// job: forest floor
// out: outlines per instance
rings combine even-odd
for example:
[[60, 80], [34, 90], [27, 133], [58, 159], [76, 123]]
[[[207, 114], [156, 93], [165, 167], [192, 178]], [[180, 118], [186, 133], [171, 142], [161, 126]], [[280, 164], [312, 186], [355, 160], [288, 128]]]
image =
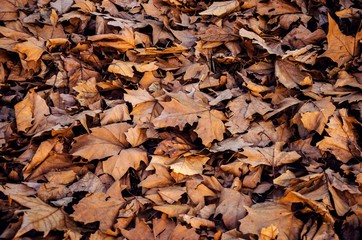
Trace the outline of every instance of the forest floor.
[[118, 239], [141, 240], [214, 239], [218, 240], [243, 239], [342, 239], [362, 239], [362, 154], [361, 150], [362, 116], [362, 3], [357, 0], [293, 0], [244, 0], [214, 1], [170, 0], [1, 0], [0, 13], [0, 239]]

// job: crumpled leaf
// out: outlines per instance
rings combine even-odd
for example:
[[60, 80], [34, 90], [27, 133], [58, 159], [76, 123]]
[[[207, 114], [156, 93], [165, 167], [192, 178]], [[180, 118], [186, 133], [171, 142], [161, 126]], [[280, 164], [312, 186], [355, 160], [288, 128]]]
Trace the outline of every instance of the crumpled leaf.
[[17, 238], [21, 236], [27, 232], [33, 229], [39, 231], [44, 232], [44, 237], [46, 237], [51, 230], [58, 230], [62, 231], [74, 228], [77, 226], [62, 209], [55, 208], [50, 206], [37, 198], [28, 197], [21, 195], [10, 195], [10, 198], [22, 205], [31, 209], [25, 210], [19, 210], [19, 212], [24, 212], [23, 222], [20, 228], [15, 236]]
[[341, 109], [333, 115], [330, 119], [329, 123], [327, 124], [328, 128], [326, 130], [329, 136], [325, 136], [324, 139], [317, 143], [318, 148], [324, 151], [328, 151], [332, 153], [340, 162], [346, 163], [355, 156], [361, 156], [361, 151], [359, 146], [357, 142], [357, 137], [354, 128], [353, 124], [360, 124], [352, 117], [348, 116], [346, 109]]

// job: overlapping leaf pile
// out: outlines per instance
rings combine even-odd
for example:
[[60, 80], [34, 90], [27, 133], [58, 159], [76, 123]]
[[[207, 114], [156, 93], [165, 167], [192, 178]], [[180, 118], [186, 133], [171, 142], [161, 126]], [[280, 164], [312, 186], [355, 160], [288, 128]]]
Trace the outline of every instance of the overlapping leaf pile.
[[0, 10], [0, 94], [1, 99], [0, 132], [1, 155], [0, 164], [0, 238], [10, 239], [14, 237], [38, 239], [44, 236], [53, 239], [243, 239], [360, 239], [362, 222], [361, 122], [362, 114], [361, 2], [347, 0], [247, 1], [121, 0], [2, 0]]

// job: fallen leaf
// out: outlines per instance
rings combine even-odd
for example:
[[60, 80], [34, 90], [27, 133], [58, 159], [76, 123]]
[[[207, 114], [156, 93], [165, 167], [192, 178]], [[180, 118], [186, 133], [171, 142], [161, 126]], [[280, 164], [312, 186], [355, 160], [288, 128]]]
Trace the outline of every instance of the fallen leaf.
[[278, 233], [279, 235], [279, 229], [278, 231], [277, 227], [272, 224], [268, 227], [264, 228], [262, 228], [260, 235], [260, 239], [263, 240], [270, 240], [277, 239]]
[[[119, 152], [127, 146], [126, 137], [124, 133], [130, 128], [130, 125], [126, 123], [114, 123], [116, 124], [111, 124], [101, 127], [91, 128], [91, 134], [79, 136], [80, 137], [75, 138], [75, 142], [72, 146], [71, 154], [75, 155], [80, 156], [89, 160], [99, 159], [115, 155], [118, 155]], [[100, 145], [103, 148], [99, 148]]]
[[248, 158], [242, 160], [243, 162], [251, 164], [253, 166], [257, 166], [262, 164], [264, 165], [275, 166], [275, 167], [283, 165], [283, 164], [292, 163], [296, 161], [301, 157], [296, 151], [292, 151], [288, 152], [282, 150], [284, 143], [282, 142], [277, 142], [274, 147], [266, 147], [262, 148], [256, 147], [245, 147], [243, 152], [240, 152]]
[[358, 43], [362, 38], [362, 34], [357, 34], [356, 37], [344, 35], [341, 31], [338, 25], [331, 16], [332, 15], [328, 14], [328, 23], [329, 25], [327, 37], [328, 46], [327, 50], [319, 57], [328, 57], [338, 64], [338, 68], [339, 67], [351, 60], [357, 53], [357, 49]]
[[11, 195], [9, 198], [30, 209], [27, 210], [19, 210], [19, 212], [23, 212], [24, 216], [23, 221], [20, 228], [15, 236], [16, 239], [31, 230], [34, 229], [34, 230], [44, 232], [44, 238], [48, 235], [51, 230], [57, 230], [61, 231], [69, 229], [76, 228], [76, 225], [62, 209], [55, 208], [50, 206], [37, 198], [28, 197], [20, 195]]
[[33, 89], [28, 92], [25, 98], [14, 106], [16, 118], [16, 122], [18, 131], [22, 131], [26, 133], [35, 133], [37, 128], [40, 128], [46, 116], [50, 114], [50, 112], [45, 100], [36, 93], [34, 89]]
[[76, 221], [82, 222], [86, 224], [98, 221], [100, 222], [99, 230], [105, 231], [109, 230], [113, 225], [118, 214], [119, 210], [123, 204], [123, 202], [117, 199], [109, 198], [106, 194], [101, 192], [98, 192], [84, 198], [77, 204], [73, 206], [74, 211], [71, 215], [74, 219]]
[[130, 148], [128, 149], [124, 149], [117, 155], [111, 157], [104, 161], [102, 165], [103, 167], [104, 172], [109, 174], [116, 180], [117, 180], [123, 177], [123, 175], [127, 172], [129, 168], [132, 168], [136, 170], [139, 170], [141, 162], [141, 161], [145, 163], [146, 164], [148, 164], [147, 153], [144, 151], [140, 149], [136, 148]]
[[228, 229], [232, 229], [238, 227], [238, 221], [246, 216], [246, 210], [245, 206], [250, 207], [252, 203], [250, 196], [245, 195], [237, 191], [230, 189], [224, 188], [220, 194], [220, 198], [219, 203], [215, 211], [215, 216], [222, 213], [222, 218], [224, 223]]
[[331, 117], [326, 129], [329, 136], [325, 136], [324, 139], [317, 143], [317, 147], [323, 151], [328, 151], [332, 153], [340, 162], [347, 163], [355, 155], [360, 156], [361, 152], [359, 147], [357, 143], [357, 139], [353, 124], [353, 123], [357, 123], [353, 117], [349, 117], [347, 113], [346, 109], [341, 109]]
[[214, 2], [204, 11], [200, 12], [199, 15], [208, 15], [221, 16], [232, 12], [238, 9], [239, 7], [239, 2], [235, 0], [231, 0], [233, 1]]
[[199, 155], [185, 154], [183, 156], [179, 158], [171, 164], [170, 163], [170, 168], [176, 173], [180, 173], [186, 175], [202, 174], [203, 169], [203, 165], [209, 160], [209, 158], [204, 156]]
[[250, 208], [246, 207], [248, 214], [245, 218], [241, 219], [239, 229], [243, 234], [255, 234], [260, 236], [262, 229], [268, 227], [272, 224], [278, 228], [279, 232], [278, 239], [298, 239], [301, 230], [304, 223], [293, 215], [295, 214], [291, 210], [291, 204], [283, 203], [278, 203], [268, 202], [266, 203], [259, 203], [255, 204]]

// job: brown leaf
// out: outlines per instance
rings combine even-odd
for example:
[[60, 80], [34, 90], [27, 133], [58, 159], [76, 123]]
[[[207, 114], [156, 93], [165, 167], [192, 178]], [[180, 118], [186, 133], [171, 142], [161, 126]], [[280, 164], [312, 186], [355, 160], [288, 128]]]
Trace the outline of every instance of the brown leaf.
[[210, 15], [219, 16], [219, 17], [237, 10], [239, 7], [239, 2], [235, 0], [230, 0], [232, 1], [214, 2], [209, 6], [207, 10], [200, 12], [199, 15]]
[[136, 218], [136, 223], [135, 228], [129, 231], [122, 229], [121, 230], [122, 235], [128, 239], [131, 240], [150, 240], [155, 239], [154, 237], [151, 229], [144, 220], [139, 220], [141, 219]]
[[349, 117], [347, 113], [346, 109], [341, 109], [333, 115], [330, 120], [328, 124], [328, 128], [326, 130], [329, 136], [325, 136], [323, 140], [317, 143], [318, 148], [324, 151], [328, 151], [332, 153], [340, 161], [346, 163], [355, 156], [361, 156], [361, 151], [359, 146], [357, 143], [357, 137], [354, 128], [353, 124], [358, 122], [352, 117]]
[[181, 214], [185, 214], [191, 208], [187, 205], [180, 205], [172, 204], [169, 204], [160, 206], [155, 206], [152, 208], [158, 211], [162, 212], [168, 215], [169, 218], [173, 217], [177, 217]]
[[141, 161], [145, 163], [146, 164], [148, 164], [147, 153], [144, 151], [140, 149], [136, 148], [132, 148], [128, 149], [124, 149], [117, 155], [113, 156], [109, 158], [105, 161], [102, 163], [104, 172], [109, 174], [116, 180], [117, 180], [123, 177], [123, 175], [127, 172], [129, 168], [132, 168], [136, 170], [139, 170], [141, 162]]
[[40, 41], [32, 37], [27, 40], [27, 41], [20, 43], [14, 44], [16, 45], [12, 48], [19, 53], [22, 58], [23, 53], [25, 56], [26, 54], [26, 59], [25, 57], [23, 58], [27, 61], [38, 61], [41, 57], [43, 53], [45, 50], [45, 46], [44, 41]]
[[242, 160], [243, 162], [251, 164], [253, 166], [263, 165], [276, 166], [280, 166], [284, 164], [296, 162], [301, 156], [295, 151], [286, 152], [282, 150], [284, 143], [282, 142], [277, 142], [274, 147], [266, 147], [262, 148], [256, 147], [245, 147], [242, 153], [244, 155], [248, 158]]
[[260, 237], [261, 230], [273, 224], [279, 231], [278, 239], [284, 240], [291, 239], [299, 239], [299, 234], [304, 223], [293, 215], [295, 214], [291, 210], [291, 204], [283, 203], [278, 203], [268, 202], [266, 203], [260, 203], [254, 204], [251, 208], [245, 207], [247, 209], [248, 215], [240, 221], [240, 225], [239, 229], [242, 233], [247, 234], [255, 234]]
[[137, 89], [139, 90], [127, 90], [127, 94], [124, 95], [125, 100], [131, 103], [133, 107], [133, 109], [131, 113], [134, 117], [134, 122], [137, 123], [144, 123], [149, 122], [155, 118], [159, 116], [162, 110], [162, 106], [158, 103], [154, 97], [150, 95], [147, 91], [142, 89]]
[[14, 106], [17, 126], [18, 131], [22, 131], [26, 133], [36, 133], [37, 128], [41, 128], [41, 124], [44, 122], [45, 116], [51, 114], [45, 100], [36, 93], [34, 89], [33, 89], [28, 92], [25, 98]]
[[[362, 34], [357, 34], [356, 37], [344, 35], [339, 28], [338, 24], [334, 20], [329, 13], [328, 18], [329, 27], [327, 36], [328, 46], [327, 50], [319, 57], [328, 57], [338, 64], [338, 68], [339, 67], [351, 60], [357, 53], [357, 49], [358, 43], [362, 38]], [[362, 32], [362, 30], [359, 31]]]
[[81, 106], [88, 106], [91, 104], [96, 102], [101, 99], [101, 97], [96, 86], [96, 79], [94, 78], [90, 78], [90, 79], [84, 82], [81, 82], [77, 84], [78, 85], [72, 88], [79, 93], [77, 96], [77, 98]]
[[55, 208], [50, 206], [37, 198], [28, 197], [20, 195], [10, 195], [11, 199], [26, 207], [31, 209], [25, 210], [19, 210], [20, 212], [24, 212], [24, 218], [21, 227], [15, 236], [16, 239], [21, 236], [27, 232], [33, 229], [39, 231], [44, 232], [44, 237], [46, 237], [51, 230], [58, 230], [62, 231], [76, 227], [76, 225], [62, 209]]
[[275, 63], [275, 74], [279, 81], [280, 82], [286, 87], [290, 89], [291, 88], [298, 88], [298, 85], [302, 85], [302, 84], [304, 80], [309, 75], [307, 73], [302, 71], [300, 65], [297, 64], [287, 60], [277, 60]]
[[183, 156], [179, 158], [171, 164], [170, 163], [170, 167], [174, 172], [179, 173], [186, 175], [202, 174], [203, 169], [203, 165], [209, 160], [209, 157], [202, 156], [200, 155], [184, 154]]
[[[70, 153], [74, 155], [81, 156], [89, 160], [99, 159], [115, 155], [118, 155], [119, 152], [126, 147], [128, 143], [127, 144], [125, 133], [130, 126], [129, 124], [125, 123], [116, 123], [100, 127], [92, 128], [90, 129], [92, 133], [87, 135], [83, 135], [76, 138], [75, 139], [76, 142], [72, 145], [72, 149]], [[99, 148], [100, 145], [103, 148]]]
[[215, 216], [218, 214], [222, 214], [222, 218], [224, 223], [228, 229], [232, 229], [238, 227], [238, 221], [246, 216], [246, 210], [245, 206], [250, 207], [252, 203], [250, 196], [245, 195], [237, 191], [230, 189], [225, 188], [221, 191], [219, 203], [215, 211]]
[[98, 221], [100, 222], [99, 230], [105, 231], [109, 230], [113, 225], [118, 214], [118, 210], [122, 207], [123, 202], [117, 199], [109, 198], [106, 194], [101, 192], [98, 192], [84, 198], [77, 204], [73, 206], [74, 211], [71, 215], [74, 219], [76, 221], [82, 222], [86, 224]]

